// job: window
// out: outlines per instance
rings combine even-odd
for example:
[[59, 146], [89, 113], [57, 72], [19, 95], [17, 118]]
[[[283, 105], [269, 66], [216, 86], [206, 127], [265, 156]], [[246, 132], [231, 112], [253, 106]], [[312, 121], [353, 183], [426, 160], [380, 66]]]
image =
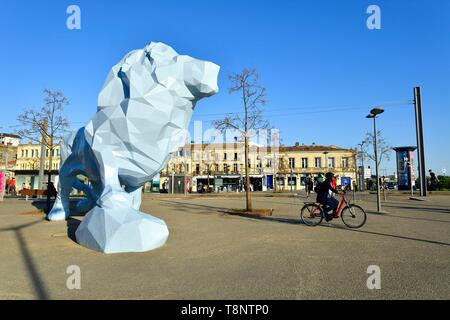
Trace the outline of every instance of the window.
[[335, 168], [335, 158], [333, 157], [328, 157], [328, 168]]
[[238, 164], [235, 163], [233, 166], [233, 169], [234, 173], [238, 173]]
[[302, 168], [308, 168], [308, 158], [304, 157], [302, 159]]
[[272, 159], [267, 159], [266, 166], [266, 167], [271, 168], [272, 166]]
[[189, 164], [186, 164], [186, 172], [189, 172]]
[[196, 174], [199, 174], [200, 172], [200, 165], [198, 164], [196, 164], [196, 169], [195, 170]]
[[24, 157], [24, 150], [21, 150], [21, 157]]
[[49, 154], [49, 150], [47, 149], [46, 149], [45, 155], [47, 158]]
[[295, 168], [295, 160], [294, 158], [290, 158], [288, 159], [289, 163], [289, 168]]
[[315, 160], [315, 166], [316, 168], [320, 168], [322, 167], [321, 163], [321, 159], [320, 157], [316, 157]]
[[344, 168], [348, 168], [349, 166], [349, 158], [347, 157], [342, 157], [341, 162], [341, 166]]
[[25, 150], [25, 156], [28, 157], [28, 150]]
[[32, 149], [31, 152], [31, 157], [34, 157], [34, 149]]
[[224, 158], [222, 159], [227, 160], [227, 153], [224, 153]]
[[227, 164], [224, 164], [223, 166], [225, 174], [226, 172], [227, 174], [229, 169]]
[[219, 170], [219, 165], [217, 164], [215, 164], [215, 172], [218, 172]]
[[35, 152], [37, 158], [38, 156], [39, 158], [39, 152], [37, 148]]

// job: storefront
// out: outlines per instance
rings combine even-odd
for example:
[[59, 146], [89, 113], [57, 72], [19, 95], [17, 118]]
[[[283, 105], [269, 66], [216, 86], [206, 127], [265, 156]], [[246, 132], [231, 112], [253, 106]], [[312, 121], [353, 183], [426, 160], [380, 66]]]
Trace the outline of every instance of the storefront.
[[[24, 188], [29, 189], [40, 189], [39, 182], [39, 170], [16, 170], [14, 175], [16, 182], [16, 190], [19, 191]], [[59, 180], [58, 170], [52, 170], [51, 174], [51, 180], [56, 188]], [[45, 171], [44, 176], [44, 183], [46, 184], [48, 180], [48, 173], [49, 172]]]
[[225, 175], [221, 176], [216, 176], [215, 191], [216, 192], [234, 192], [241, 191], [242, 189], [242, 183], [241, 176], [239, 175]]
[[250, 175], [250, 180], [251, 190], [254, 191], [263, 191], [263, 175]]
[[274, 186], [273, 175], [266, 175], [266, 186], [267, 190], [273, 190]]
[[280, 191], [285, 190], [286, 184], [285, 186], [286, 182], [286, 177], [283, 175], [277, 175], [276, 180], [277, 186], [277, 190], [282, 190]]
[[287, 177], [287, 181], [289, 190], [296, 190], [297, 188], [297, 174], [289, 174]]
[[[177, 175], [165, 177], [160, 177], [159, 182], [159, 193], [167, 193], [182, 194], [186, 192], [192, 192], [191, 183], [192, 177], [183, 175]], [[157, 180], [156, 180], [151, 184], [154, 185], [156, 190]], [[156, 192], [158, 191], [151, 191]]]
[[193, 193], [195, 192], [202, 193], [206, 192], [208, 188], [208, 184], [209, 186], [209, 190], [210, 192], [214, 191], [214, 185], [215, 181], [214, 176], [210, 175], [212, 176], [197, 176], [192, 178], [192, 185], [191, 189]]

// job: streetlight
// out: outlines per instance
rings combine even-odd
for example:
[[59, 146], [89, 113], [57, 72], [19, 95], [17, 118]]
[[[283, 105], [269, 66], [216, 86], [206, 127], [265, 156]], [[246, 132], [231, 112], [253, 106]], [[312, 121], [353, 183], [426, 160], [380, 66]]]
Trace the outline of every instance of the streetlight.
[[365, 175], [364, 160], [364, 156], [363, 147], [365, 143], [365, 141], [363, 141], [357, 145], [361, 146], [360, 147], [361, 151], [361, 165], [362, 169], [360, 173], [360, 182], [359, 180], [360, 187], [360, 191], [364, 191], [365, 187], [364, 185], [365, 183]]
[[377, 210], [380, 214], [381, 210], [380, 187], [379, 178], [378, 157], [377, 133], [376, 124], [376, 120], [377, 116], [383, 113], [385, 109], [379, 108], [374, 108], [369, 112], [371, 113], [365, 117], [368, 118], [373, 118], [374, 128], [374, 153], [375, 157], [376, 175], [377, 197]]

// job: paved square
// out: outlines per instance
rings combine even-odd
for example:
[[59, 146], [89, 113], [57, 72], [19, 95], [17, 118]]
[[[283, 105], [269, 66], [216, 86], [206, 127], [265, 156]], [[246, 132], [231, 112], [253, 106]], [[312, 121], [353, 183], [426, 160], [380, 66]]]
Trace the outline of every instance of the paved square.
[[[303, 202], [285, 195], [262, 194], [253, 198], [255, 208], [275, 208], [274, 216], [265, 218], [250, 218], [230, 215], [225, 212], [231, 208], [243, 208], [244, 202], [242, 195], [224, 196], [146, 196], [141, 209], [165, 220], [169, 226], [170, 234], [167, 244], [159, 249], [145, 253], [104, 255], [87, 249], [76, 244], [71, 238], [82, 217], [75, 217], [66, 222], [46, 222], [29, 201], [8, 199], [0, 203], [0, 274], [0, 299], [250, 299], [406, 299], [450, 299], [450, 196], [431, 196], [427, 202], [408, 200], [406, 196], [391, 196], [383, 206], [389, 213], [382, 216], [369, 214], [366, 226], [359, 230], [348, 230], [340, 220], [317, 227], [307, 227], [299, 222], [298, 212]], [[378, 265], [381, 270], [381, 290], [369, 290], [366, 285], [368, 265]], [[69, 265], [78, 265], [81, 270], [81, 290], [69, 290], [66, 286]], [[376, 208], [373, 198], [367, 198], [357, 203], [369, 210]]]

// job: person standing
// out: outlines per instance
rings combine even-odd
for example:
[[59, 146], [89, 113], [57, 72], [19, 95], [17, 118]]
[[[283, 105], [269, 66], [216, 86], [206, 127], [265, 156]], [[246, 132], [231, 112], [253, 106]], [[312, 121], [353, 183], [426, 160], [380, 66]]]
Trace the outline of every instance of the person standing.
[[306, 196], [309, 197], [311, 192], [313, 189], [313, 184], [314, 186], [313, 180], [311, 175], [309, 174], [306, 179], [305, 184]]
[[431, 191], [435, 191], [437, 188], [439, 180], [438, 179], [436, 176], [436, 175], [430, 168], [429, 172], [430, 176], [430, 189]]
[[15, 197], [16, 193], [16, 182], [14, 177], [13, 177], [10, 182], [10, 189], [11, 195], [14, 195]]
[[11, 181], [8, 177], [5, 182], [5, 193], [8, 194], [10, 193], [10, 185]]

